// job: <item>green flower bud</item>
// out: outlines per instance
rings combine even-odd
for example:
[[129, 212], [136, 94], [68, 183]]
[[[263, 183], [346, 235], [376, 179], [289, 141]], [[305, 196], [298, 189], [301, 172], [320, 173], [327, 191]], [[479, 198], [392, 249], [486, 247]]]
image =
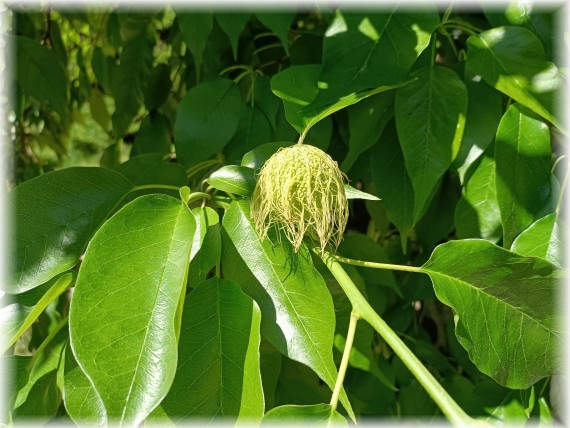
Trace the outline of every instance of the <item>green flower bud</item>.
[[267, 160], [259, 174], [257, 183], [253, 194], [251, 212], [257, 232], [262, 240], [266, 238], [268, 230], [273, 225], [287, 237], [297, 252], [305, 235], [320, 243], [321, 252], [325, 252], [325, 247], [330, 244], [336, 249], [342, 239], [348, 218], [348, 205], [344, 188], [344, 175], [340, 170], [337, 163], [328, 154], [313, 146], [300, 144], [289, 147], [282, 148]]

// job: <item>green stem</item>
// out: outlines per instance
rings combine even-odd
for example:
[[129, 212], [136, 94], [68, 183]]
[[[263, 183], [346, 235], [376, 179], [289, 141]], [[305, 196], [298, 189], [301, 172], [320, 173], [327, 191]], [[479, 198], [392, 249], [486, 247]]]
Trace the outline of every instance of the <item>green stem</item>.
[[[322, 259], [349, 299], [353, 307], [353, 313], [365, 320], [378, 332], [424, 388], [448, 419], [453, 425], [462, 427], [479, 421], [469, 417], [438, 382], [423, 364], [379, 315], [373, 309], [359, 291], [349, 276], [331, 254], [327, 253]], [[319, 250], [312, 250], [319, 256]]]
[[372, 268], [385, 269], [403, 271], [421, 273], [421, 268], [412, 266], [381, 263], [365, 261], [358, 260], [346, 258], [340, 256], [334, 255], [330, 255], [333, 259], [341, 263]]
[[338, 374], [330, 403], [333, 411], [336, 410], [338, 403], [344, 380], [354, 339], [358, 317], [354, 312], [352, 312], [350, 318], [348, 330], [343, 354], [339, 368]]
[[180, 186], [167, 185], [159, 184], [150, 184], [146, 185], [141, 185], [133, 187], [129, 192], [130, 193], [140, 190], [151, 189], [166, 189], [170, 190], [179, 191], [180, 187]]
[[27, 367], [31, 370], [34, 366], [39, 356], [47, 346], [59, 332], [60, 330], [68, 324], [68, 318], [67, 316], [60, 321], [60, 322], [52, 331], [41, 344], [36, 351], [30, 360]]
[[208, 160], [200, 163], [190, 168], [186, 171], [187, 177], [190, 178], [197, 173], [202, 170], [209, 167], [216, 165], [220, 163], [220, 159], [214, 159], [212, 160]]
[[194, 192], [192, 193], [191, 193], [187, 201], [186, 201], [188, 206], [189, 204], [193, 202], [200, 199], [207, 199], [207, 200], [211, 199], [211, 195], [207, 193], [201, 192]]

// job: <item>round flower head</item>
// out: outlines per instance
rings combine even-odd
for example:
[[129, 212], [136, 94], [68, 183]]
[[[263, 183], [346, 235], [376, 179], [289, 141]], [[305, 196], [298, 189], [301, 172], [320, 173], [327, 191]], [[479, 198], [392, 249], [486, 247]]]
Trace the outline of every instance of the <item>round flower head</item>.
[[305, 235], [320, 243], [321, 252], [325, 252], [325, 248], [329, 243], [336, 249], [340, 243], [348, 220], [348, 205], [344, 188], [343, 174], [336, 163], [328, 154], [313, 146], [300, 144], [289, 147], [282, 148], [267, 160], [260, 172], [252, 200], [251, 214], [261, 240], [265, 238], [270, 227], [274, 225], [285, 234], [297, 253]]

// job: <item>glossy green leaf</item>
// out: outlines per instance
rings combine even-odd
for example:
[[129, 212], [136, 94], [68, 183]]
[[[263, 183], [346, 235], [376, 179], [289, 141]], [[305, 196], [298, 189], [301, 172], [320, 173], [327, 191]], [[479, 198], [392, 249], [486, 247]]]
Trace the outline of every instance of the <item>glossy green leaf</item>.
[[502, 237], [501, 214], [499, 208], [496, 192], [496, 179], [495, 162], [493, 158], [493, 146], [476, 166], [472, 175], [462, 189], [462, 195], [455, 208], [455, 218], [456, 234], [459, 239], [474, 238], [482, 238], [497, 244]]
[[193, 240], [190, 258], [191, 260], [188, 275], [188, 283], [192, 286], [196, 286], [205, 280], [209, 271], [220, 262], [221, 252], [221, 241], [219, 217], [218, 213], [209, 207], [203, 208], [194, 208], [192, 211], [196, 224], [196, 229]]
[[237, 60], [237, 55], [240, 36], [245, 28], [251, 16], [251, 13], [216, 13], [215, 17], [218, 24], [228, 37], [230, 42], [231, 47], [234, 60]]
[[496, 173], [496, 188], [503, 228], [503, 246], [508, 249], [517, 235], [533, 223], [545, 211], [550, 212], [549, 207], [551, 192], [550, 172], [552, 155], [549, 129], [546, 124], [527, 109], [519, 104], [512, 104], [501, 120], [496, 137], [495, 151]]
[[213, 172], [207, 180], [209, 185], [217, 189], [230, 193], [243, 196], [251, 196], [254, 190], [256, 181], [253, 169], [247, 167], [234, 165], [227, 165]]
[[414, 13], [397, 9], [402, 6], [396, 6], [384, 13], [342, 12], [338, 10], [325, 35], [323, 49], [322, 73], [319, 79], [322, 89], [315, 101], [315, 106], [335, 102], [345, 96], [383, 86], [394, 86], [406, 80], [410, 68], [420, 53], [427, 47], [432, 33], [439, 22], [439, 17], [434, 5], [426, 5], [422, 10]]
[[190, 89], [178, 106], [174, 128], [174, 136], [177, 156], [180, 162], [187, 167], [194, 165], [209, 158], [221, 150], [232, 138], [238, 127], [242, 101], [239, 90], [235, 84], [230, 80], [220, 78], [203, 83]]
[[42, 102], [46, 102], [63, 118], [68, 117], [67, 106], [67, 81], [66, 72], [64, 67], [57, 57], [55, 53], [35, 40], [20, 36], [10, 36], [8, 40], [14, 48], [16, 67], [18, 71], [15, 75], [18, 85], [25, 94], [33, 97]]
[[74, 266], [85, 249], [88, 240], [114, 208], [128, 193], [133, 185], [119, 173], [101, 168], [72, 167], [45, 174], [20, 184], [10, 194], [11, 209], [18, 214], [18, 220], [15, 225], [13, 239], [15, 250], [12, 275], [3, 288], [6, 292], [14, 294], [25, 292], [46, 282], [58, 274]]
[[287, 55], [289, 55], [289, 32], [292, 22], [295, 17], [295, 14], [288, 11], [283, 11], [279, 13], [256, 13], [255, 16], [261, 23], [275, 34], [280, 41]]
[[129, 131], [130, 126], [133, 119], [137, 114], [144, 103], [145, 92], [151, 75], [153, 56], [153, 48], [146, 36], [143, 29], [139, 35], [125, 42], [120, 57], [120, 64], [116, 70], [112, 75], [111, 86], [115, 101], [115, 111], [112, 117], [113, 127], [115, 134], [118, 138], [124, 137]]
[[160, 405], [174, 422], [186, 417], [198, 417], [211, 419], [224, 418], [224, 423], [240, 418], [258, 418], [262, 416], [264, 407], [260, 370], [259, 352], [261, 315], [257, 304], [248, 296], [241, 291], [237, 283], [223, 279], [213, 278], [201, 284], [190, 293], [185, 302], [179, 348], [179, 360], [175, 378], [169, 393]]
[[247, 167], [256, 170], [260, 169], [270, 157], [280, 149], [280, 148], [289, 146], [295, 144], [292, 142], [276, 142], [264, 144], [246, 153], [243, 157], [241, 162], [241, 166]]
[[380, 200], [379, 198], [373, 195], [359, 190], [345, 183], [344, 186], [346, 197], [348, 199], [359, 199], [376, 201]]
[[352, 106], [347, 109], [349, 133], [350, 137], [349, 142], [349, 150], [341, 166], [342, 170], [347, 171], [351, 168], [358, 156], [376, 144], [389, 120], [394, 116], [393, 106], [395, 91], [387, 91], [368, 98]]
[[467, 42], [467, 66], [472, 72], [480, 75], [488, 83], [561, 129], [562, 125], [554, 112], [555, 93], [562, 89], [562, 78], [555, 64], [546, 60], [543, 46], [538, 38], [530, 31], [524, 28], [512, 26], [506, 26], [492, 29], [470, 37]]
[[340, 426], [349, 427], [346, 419], [328, 404], [317, 404], [315, 405], [285, 405], [272, 409], [264, 415], [261, 426], [270, 425], [277, 423], [301, 424], [304, 426]]
[[207, 45], [208, 40], [213, 28], [213, 14], [205, 11], [201, 13], [177, 13], [178, 25], [182, 34], [185, 43], [192, 54], [194, 61], [197, 78], [197, 81], [200, 81], [201, 68], [203, 55]]
[[[188, 180], [184, 169], [178, 164], [165, 161], [161, 155], [155, 153], [151, 154], [145, 154], [137, 156], [115, 167], [115, 170], [119, 172], [131, 181], [136, 186], [157, 184], [160, 185], [184, 186]], [[160, 188], [150, 189], [156, 193], [162, 190]]]
[[520, 256], [483, 240], [449, 241], [437, 247], [429, 260], [421, 269], [431, 277], [438, 300], [453, 308], [455, 314], [456, 334], [462, 346], [468, 351], [470, 358], [482, 372], [490, 376], [500, 384], [515, 389], [525, 389], [540, 379], [560, 371], [560, 352], [562, 344], [562, 327], [557, 308], [557, 285], [563, 274], [551, 264], [541, 259]]
[[[284, 238], [280, 245], [275, 246], [268, 239], [261, 243], [250, 220], [249, 205], [247, 201], [234, 201], [226, 212], [222, 225], [222, 267], [225, 278], [238, 282], [246, 293], [256, 300], [262, 311], [262, 335], [283, 354], [310, 367], [332, 390], [336, 377], [336, 368], [333, 362], [332, 355], [334, 328], [334, 309], [331, 297], [322, 278], [313, 267], [308, 249], [304, 247], [291, 263], [292, 248]], [[346, 395], [342, 393], [341, 401], [351, 416], [353, 415]]]
[[454, 162], [454, 166], [456, 166], [460, 175], [461, 181], [464, 182], [468, 169], [484, 152], [494, 139], [496, 132], [502, 113], [502, 94], [483, 81], [476, 82], [471, 80], [465, 83], [468, 91], [468, 103], [465, 127], [458, 155]]
[[413, 214], [414, 210], [414, 192], [411, 181], [405, 168], [404, 159], [395, 126], [392, 122], [386, 128], [381, 138], [381, 143], [376, 145], [371, 152], [371, 170], [376, 192], [381, 199], [389, 220], [397, 227], [400, 234], [402, 248], [405, 252], [408, 235], [414, 224]]
[[[70, 287], [75, 278], [75, 272], [69, 272], [56, 277], [41, 286], [28, 291], [19, 295], [11, 296], [8, 304], [0, 309], [0, 323], [3, 327], [1, 340], [2, 346], [2, 352], [4, 352], [15, 343], [18, 338], [24, 333], [47, 307], [51, 303]], [[5, 295], [3, 299], [8, 299]]]
[[165, 195], [145, 195], [128, 204], [112, 217], [93, 237], [81, 266], [70, 309], [70, 328], [72, 349], [79, 365], [92, 382], [104, 405], [109, 421], [139, 423], [158, 405], [169, 389], [175, 373], [177, 354], [175, 315], [180, 294], [186, 283], [186, 275], [195, 228], [195, 221], [187, 207], [181, 201]]
[[63, 399], [67, 412], [73, 421], [79, 426], [92, 425], [107, 425], [107, 418], [105, 408], [103, 403], [97, 392], [90, 381], [78, 365], [71, 349], [68, 345], [65, 350], [65, 366], [63, 392]]
[[263, 144], [271, 142], [271, 127], [264, 114], [256, 107], [245, 106], [242, 109], [239, 124], [235, 134], [230, 142], [224, 150], [224, 154], [228, 163], [238, 163], [245, 153]]
[[137, 133], [131, 153], [131, 157], [143, 154], [156, 153], [163, 155], [167, 155], [171, 153], [170, 124], [166, 116], [159, 113], [152, 113], [143, 119], [138, 133]]
[[439, 181], [452, 162], [458, 152], [463, 132], [467, 105], [467, 91], [465, 85], [451, 69], [437, 66], [419, 69], [411, 75], [418, 80], [396, 90], [395, 113], [397, 131], [407, 171], [414, 190], [414, 205], [413, 218], [415, 223], [422, 217], [435, 191]]
[[556, 213], [552, 213], [536, 221], [519, 235], [514, 241], [510, 250], [524, 256], [539, 257], [548, 261], [556, 266], [561, 267], [563, 262], [563, 242], [562, 244], [563, 230], [561, 220]]
[[162, 106], [167, 100], [172, 86], [172, 82], [170, 79], [170, 69], [168, 65], [162, 63], [157, 65], [152, 69], [144, 95], [144, 103], [147, 109], [150, 111], [156, 110]]

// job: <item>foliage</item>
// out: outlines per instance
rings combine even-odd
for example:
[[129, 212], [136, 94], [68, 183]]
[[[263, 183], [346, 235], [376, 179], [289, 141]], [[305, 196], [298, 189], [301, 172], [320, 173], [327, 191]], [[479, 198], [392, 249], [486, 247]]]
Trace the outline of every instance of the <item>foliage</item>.
[[[504, 10], [429, 6], [370, 11], [320, 7], [258, 13], [254, 10], [133, 10], [122, 8], [37, 9], [12, 6], [9, 42], [14, 50], [14, 89], [9, 108], [14, 165], [9, 201], [15, 219], [10, 238], [13, 247], [0, 312], [3, 322], [3, 361], [11, 380], [2, 416], [4, 422], [63, 420], [77, 424], [142, 423], [174, 424], [194, 418], [268, 424], [281, 420], [344, 425], [370, 417], [447, 418], [459, 427], [478, 419], [494, 423], [554, 423], [561, 413], [557, 376], [561, 371], [563, 336], [557, 294], [566, 271], [561, 249], [567, 164], [562, 148], [566, 131], [555, 104], [564, 92], [565, 79], [554, 58], [556, 8], [535, 10], [525, 2], [513, 0]], [[344, 186], [350, 213], [341, 246], [324, 251], [311, 233], [293, 246], [273, 224], [261, 239], [251, 214], [251, 198], [260, 198], [256, 180], [271, 155], [296, 143], [318, 147], [336, 161], [350, 182]], [[273, 176], [273, 185], [303, 180], [307, 195], [320, 194], [328, 204], [339, 199], [338, 179], [330, 202], [311, 179], [314, 166], [299, 177]], [[290, 228], [311, 221], [304, 212]], [[299, 171], [298, 165], [288, 163], [283, 171]]]

